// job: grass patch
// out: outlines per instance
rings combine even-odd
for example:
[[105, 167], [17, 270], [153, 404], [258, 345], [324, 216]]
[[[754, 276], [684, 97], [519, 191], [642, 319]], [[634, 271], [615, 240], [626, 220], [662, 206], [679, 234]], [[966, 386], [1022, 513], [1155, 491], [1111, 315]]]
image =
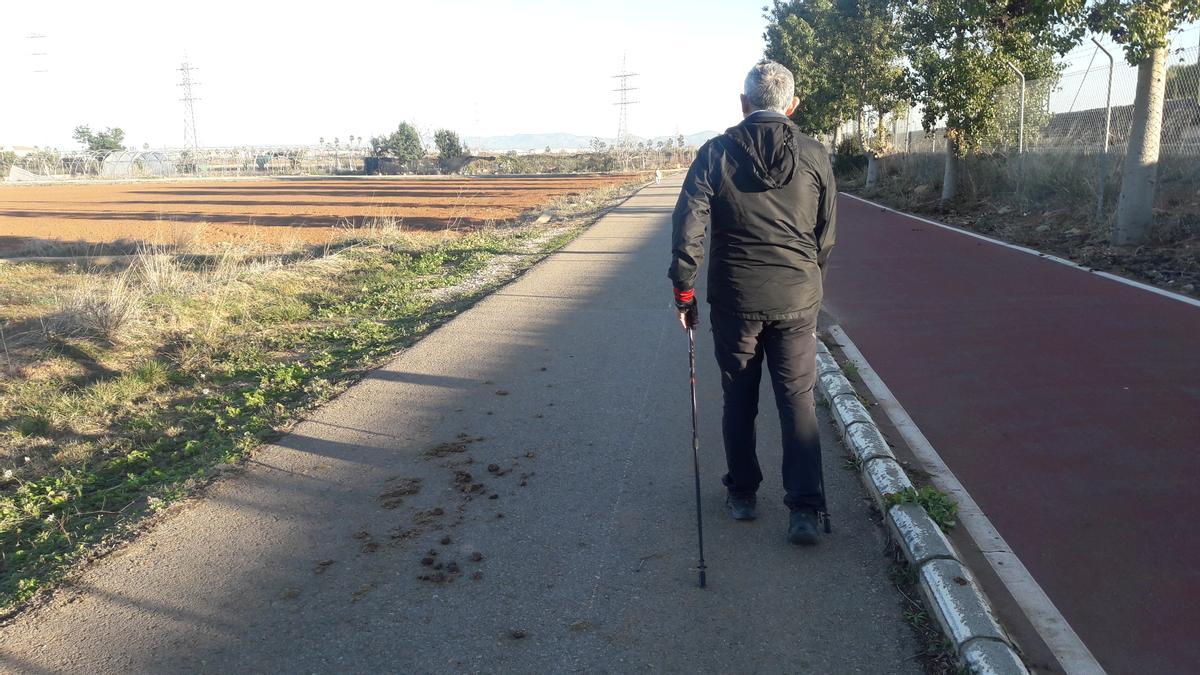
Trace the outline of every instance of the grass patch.
[[860, 381], [859, 370], [856, 364], [848, 360], [840, 364], [841, 369], [848, 380], [855, 381]]
[[957, 511], [957, 504], [949, 496], [929, 485], [918, 488], [908, 488], [898, 493], [887, 495], [888, 506], [899, 504], [908, 503], [920, 504], [926, 510], [934, 521], [944, 532], [948, 532], [956, 525]]
[[163, 252], [143, 249], [132, 263], [118, 268], [88, 269], [39, 263], [8, 264], [0, 281], [0, 326], [4, 335], [0, 376], [0, 612], [13, 609], [64, 575], [75, 562], [100, 545], [118, 540], [143, 518], [205, 485], [221, 465], [238, 462], [289, 427], [302, 413], [331, 399], [392, 353], [407, 346], [569, 240], [631, 189], [627, 187], [561, 200], [556, 211], [565, 219], [545, 225], [526, 222], [466, 233], [412, 234], [391, 225], [350, 230], [324, 255], [287, 264], [227, 248], [204, 256], [164, 257]]

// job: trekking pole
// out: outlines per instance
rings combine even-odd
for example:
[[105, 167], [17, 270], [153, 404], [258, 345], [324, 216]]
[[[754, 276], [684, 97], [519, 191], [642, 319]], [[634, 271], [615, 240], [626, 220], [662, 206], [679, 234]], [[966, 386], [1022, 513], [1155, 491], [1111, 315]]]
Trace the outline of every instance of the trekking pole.
[[692, 442], [696, 503], [696, 516], [698, 532], [699, 554], [699, 563], [698, 567], [700, 588], [706, 588], [706, 566], [704, 561], [703, 544], [703, 532], [698, 455], [699, 442], [698, 433], [698, 422], [696, 384], [696, 368], [694, 330], [688, 327], [692, 417]]
[[832, 531], [831, 519], [828, 507], [825, 486], [823, 471], [823, 467], [820, 468], [820, 484], [822, 504], [822, 508], [818, 515], [823, 527], [825, 533], [829, 535]]

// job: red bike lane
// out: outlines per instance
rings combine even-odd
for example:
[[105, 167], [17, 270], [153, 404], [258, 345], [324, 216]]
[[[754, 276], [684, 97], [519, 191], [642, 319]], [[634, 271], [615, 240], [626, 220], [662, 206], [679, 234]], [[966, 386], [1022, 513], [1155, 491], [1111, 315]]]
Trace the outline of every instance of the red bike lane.
[[1200, 529], [1200, 307], [843, 196], [839, 205], [839, 230], [826, 286], [826, 306], [1103, 667], [1111, 673], [1200, 673]]

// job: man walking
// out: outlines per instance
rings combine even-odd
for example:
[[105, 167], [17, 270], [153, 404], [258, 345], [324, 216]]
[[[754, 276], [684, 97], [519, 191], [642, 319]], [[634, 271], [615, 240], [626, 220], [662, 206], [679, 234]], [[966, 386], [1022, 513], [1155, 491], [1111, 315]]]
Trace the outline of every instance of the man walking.
[[756, 492], [763, 478], [754, 444], [762, 361], [767, 361], [782, 426], [784, 500], [791, 512], [787, 539], [796, 544], [816, 544], [818, 539], [818, 513], [825, 511], [818, 425], [814, 405], [816, 323], [822, 299], [824, 268], [834, 240], [837, 192], [826, 150], [820, 143], [801, 133], [788, 117], [797, 107], [793, 74], [780, 64], [763, 59], [748, 74], [741, 99], [744, 121], [702, 146], [687, 175], [673, 215], [673, 249], [670, 269], [680, 321], [685, 328], [698, 326], [699, 313], [694, 286], [704, 254], [705, 231], [712, 227], [707, 287], [716, 357], [721, 374], [724, 399], [722, 427], [728, 469], [723, 478], [732, 517], [748, 521], [756, 516]]

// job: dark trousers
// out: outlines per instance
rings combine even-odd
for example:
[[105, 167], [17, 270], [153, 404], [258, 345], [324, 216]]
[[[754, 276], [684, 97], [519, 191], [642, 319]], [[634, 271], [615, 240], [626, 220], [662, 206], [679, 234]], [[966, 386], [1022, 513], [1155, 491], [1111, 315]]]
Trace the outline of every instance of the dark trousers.
[[786, 503], [789, 508], [825, 508], [821, 485], [821, 450], [813, 394], [816, 375], [816, 354], [815, 321], [809, 320], [753, 321], [714, 311], [710, 315], [717, 361], [721, 372], [724, 395], [723, 432], [728, 470], [722, 481], [733, 495], [753, 495], [763, 479], [757, 456], [755, 422], [757, 414], [762, 363], [766, 359], [780, 416], [783, 450], [782, 474]]

